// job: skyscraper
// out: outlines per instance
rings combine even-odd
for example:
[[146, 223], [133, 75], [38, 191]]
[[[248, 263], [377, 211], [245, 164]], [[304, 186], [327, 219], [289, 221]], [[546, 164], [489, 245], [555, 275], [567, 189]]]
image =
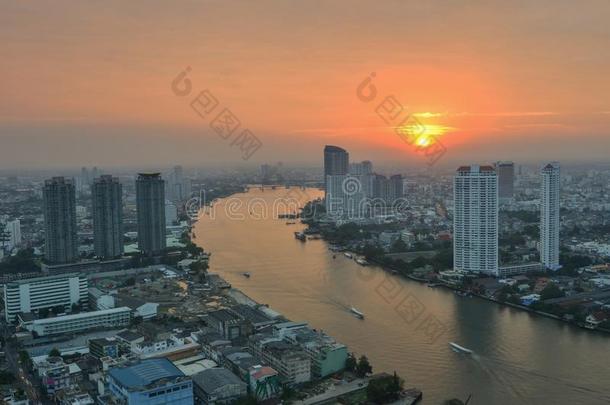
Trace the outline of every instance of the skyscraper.
[[43, 189], [43, 206], [45, 226], [45, 257], [48, 262], [56, 264], [74, 262], [78, 257], [78, 247], [76, 217], [75, 188], [73, 180], [62, 177], [54, 177], [51, 179], [46, 180]]
[[139, 173], [136, 182], [136, 202], [137, 214], [138, 246], [141, 253], [151, 256], [159, 253], [166, 248], [165, 208], [165, 197], [164, 193], [165, 183], [159, 173]]
[[498, 182], [499, 198], [503, 200], [509, 200], [513, 198], [514, 194], [514, 183], [515, 167], [513, 162], [505, 161], [506, 162], [499, 161], [501, 162], [496, 162], [495, 166], [498, 177]]
[[325, 186], [325, 190], [328, 191], [328, 176], [333, 175], [347, 175], [349, 167], [349, 155], [347, 151], [339, 147], [330, 145], [326, 145], [324, 149], [324, 168]]
[[373, 166], [371, 161], [361, 161], [363, 162], [349, 164], [349, 173], [352, 175], [369, 175], [373, 173]]
[[373, 198], [382, 200], [387, 203], [390, 193], [390, 185], [389, 181], [386, 176], [375, 173], [373, 183]]
[[117, 178], [107, 175], [103, 175], [94, 180], [92, 187], [92, 209], [95, 256], [102, 258], [111, 258], [123, 255], [122, 202], [122, 186]]
[[498, 275], [498, 181], [497, 174], [492, 166], [461, 166], [457, 171], [454, 182], [454, 269], [476, 273], [485, 273], [491, 275]]
[[174, 167], [172, 172], [169, 175], [166, 191], [166, 197], [172, 201], [179, 202], [187, 200], [190, 196], [191, 192], [191, 184], [190, 179], [184, 177], [183, 168], [179, 165]]
[[22, 240], [21, 231], [21, 225], [19, 219], [15, 219], [6, 223], [6, 230], [10, 235], [9, 244], [9, 248], [12, 249], [21, 245]]
[[389, 180], [389, 188], [388, 203], [391, 204], [395, 202], [398, 199], [403, 197], [403, 178], [401, 174], [397, 174], [391, 176]]
[[540, 242], [540, 255], [541, 263], [547, 268], [553, 270], [559, 269], [559, 244], [560, 222], [560, 164], [557, 162], [551, 162], [542, 167], [541, 174], [542, 180], [541, 203]]

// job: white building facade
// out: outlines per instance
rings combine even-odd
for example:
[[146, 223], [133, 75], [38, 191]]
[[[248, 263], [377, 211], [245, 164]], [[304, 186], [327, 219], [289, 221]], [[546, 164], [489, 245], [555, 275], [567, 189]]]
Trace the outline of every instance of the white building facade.
[[75, 273], [70, 273], [51, 276], [26, 279], [7, 283], [4, 287], [4, 298], [5, 314], [7, 322], [15, 322], [16, 316], [19, 312], [27, 313], [36, 312], [42, 309], [48, 309], [60, 306], [64, 306], [67, 311], [74, 304], [86, 304], [88, 301], [88, 282], [86, 276]]
[[540, 242], [540, 256], [541, 262], [547, 269], [556, 270], [560, 268], [559, 259], [559, 244], [560, 222], [560, 164], [557, 162], [551, 162], [542, 167], [541, 174], [542, 180], [541, 203]]
[[454, 179], [454, 269], [475, 273], [482, 273], [498, 276], [498, 180], [497, 175], [493, 167], [472, 165], [459, 168]]
[[36, 320], [26, 327], [32, 332], [39, 336], [43, 336], [83, 332], [90, 329], [123, 327], [129, 325], [131, 318], [131, 309], [128, 307], [121, 307], [112, 309], [81, 313]]

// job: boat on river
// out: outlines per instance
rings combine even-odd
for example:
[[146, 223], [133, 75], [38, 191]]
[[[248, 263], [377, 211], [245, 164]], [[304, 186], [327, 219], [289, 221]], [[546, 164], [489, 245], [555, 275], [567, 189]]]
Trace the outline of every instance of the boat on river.
[[453, 350], [458, 353], [471, 354], [473, 353], [473, 351], [457, 344], [458, 343], [453, 342], [449, 342], [449, 344], [452, 349]]
[[345, 252], [344, 255], [346, 258], [352, 259], [352, 257], [353, 257], [351, 253], [347, 252]]
[[354, 315], [360, 319], [364, 320], [364, 314], [360, 311], [356, 309], [356, 308], [352, 306], [350, 309], [350, 310]]

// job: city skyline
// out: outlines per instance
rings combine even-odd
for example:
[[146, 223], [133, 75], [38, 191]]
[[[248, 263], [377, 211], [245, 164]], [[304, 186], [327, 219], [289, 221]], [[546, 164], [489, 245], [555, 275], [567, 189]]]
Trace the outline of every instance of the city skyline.
[[177, 0], [0, 2], [0, 322], [2, 402], [14, 405], [73, 404], [278, 404], [473, 405], [610, 404], [610, 171], [610, 4], [609, 0], [523, 2], [368, 0]]

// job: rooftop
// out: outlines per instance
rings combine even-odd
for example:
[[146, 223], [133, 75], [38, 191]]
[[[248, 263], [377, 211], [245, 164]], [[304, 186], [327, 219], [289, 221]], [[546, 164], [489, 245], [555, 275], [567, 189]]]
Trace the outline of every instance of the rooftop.
[[64, 279], [75, 277], [79, 277], [81, 275], [78, 273], [66, 273], [62, 274], [48, 276], [38, 277], [13, 281], [7, 283], [7, 287], [25, 284], [39, 283], [44, 282], [55, 280]]
[[109, 371], [110, 376], [122, 386], [128, 389], [144, 388], [153, 384], [162, 379], [172, 379], [184, 376], [184, 373], [177, 368], [171, 361], [165, 358], [159, 358], [157, 359], [151, 359], [143, 360], [136, 364], [125, 367], [113, 368]]
[[92, 316], [98, 316], [117, 313], [126, 312], [131, 312], [130, 308], [126, 307], [121, 307], [117, 308], [113, 308], [105, 310], [94, 311], [90, 312], [85, 312], [57, 317], [36, 320], [33, 322], [37, 325], [48, 324], [58, 322], [62, 322], [81, 319], [85, 319]]
[[203, 371], [192, 376], [194, 383], [198, 385], [204, 392], [211, 393], [218, 389], [228, 385], [246, 385], [235, 374], [224, 368], [212, 368]]

